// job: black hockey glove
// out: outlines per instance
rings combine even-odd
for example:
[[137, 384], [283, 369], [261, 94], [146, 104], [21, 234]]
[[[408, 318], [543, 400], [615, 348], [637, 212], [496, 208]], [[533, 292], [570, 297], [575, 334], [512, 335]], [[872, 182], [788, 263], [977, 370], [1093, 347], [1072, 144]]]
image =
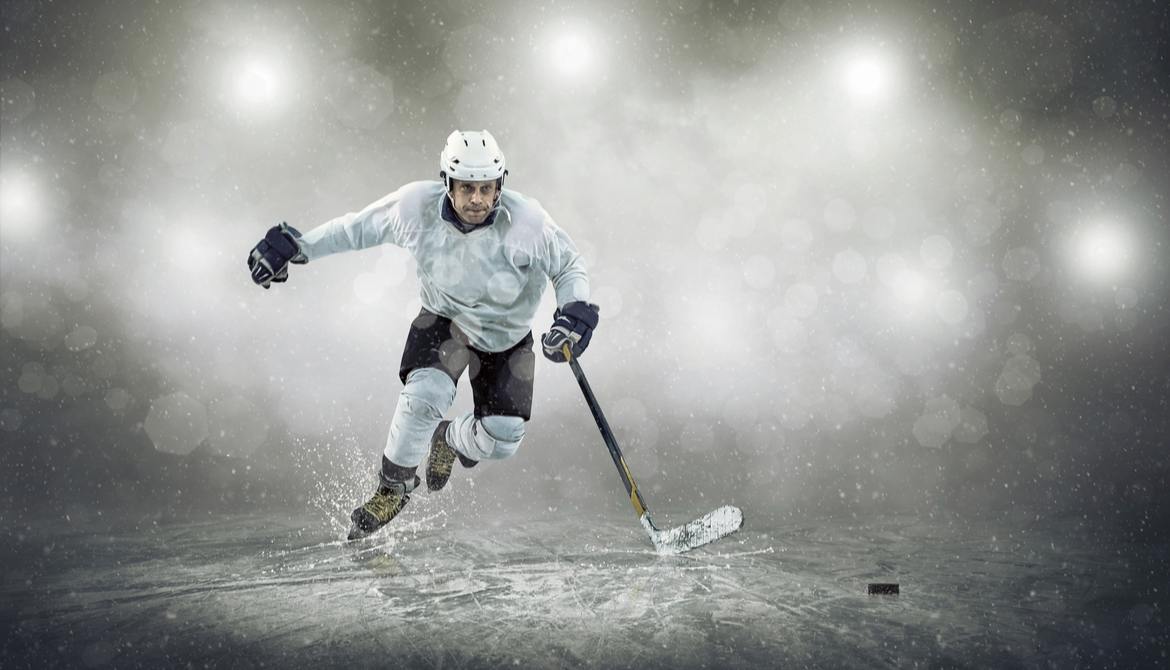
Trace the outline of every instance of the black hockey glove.
[[296, 229], [283, 222], [279, 225], [270, 228], [263, 239], [251, 250], [247, 262], [253, 281], [266, 289], [270, 288], [270, 283], [288, 281], [288, 263], [302, 264], [307, 262], [306, 256], [301, 252], [297, 239], [302, 236]]
[[599, 318], [599, 306], [587, 302], [575, 301], [566, 304], [555, 312], [553, 325], [541, 340], [545, 357], [554, 362], [567, 362], [562, 347], [568, 341], [573, 356], [578, 357], [584, 352], [590, 341], [593, 329], [597, 326]]

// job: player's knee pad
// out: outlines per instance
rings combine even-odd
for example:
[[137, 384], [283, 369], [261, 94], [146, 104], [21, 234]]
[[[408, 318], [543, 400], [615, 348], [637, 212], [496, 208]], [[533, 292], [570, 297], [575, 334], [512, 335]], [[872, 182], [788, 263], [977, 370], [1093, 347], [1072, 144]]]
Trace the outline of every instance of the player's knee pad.
[[[491, 459], [502, 459], [510, 457], [516, 452], [525, 433], [525, 420], [521, 417], [513, 416], [491, 415], [480, 419], [480, 434], [486, 436], [491, 442], [490, 449], [484, 448], [485, 457]], [[482, 448], [489, 445], [481, 445]]]
[[400, 397], [406, 404], [408, 411], [434, 421], [441, 420], [454, 401], [456, 393], [455, 385], [447, 374], [435, 368], [418, 368], [410, 372]]

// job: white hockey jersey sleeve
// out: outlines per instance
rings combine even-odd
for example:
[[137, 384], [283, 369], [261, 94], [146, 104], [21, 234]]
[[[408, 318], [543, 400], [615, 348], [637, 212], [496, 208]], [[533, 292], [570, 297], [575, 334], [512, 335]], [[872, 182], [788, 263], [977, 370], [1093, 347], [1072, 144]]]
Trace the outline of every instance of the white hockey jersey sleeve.
[[578, 251], [567, 233], [556, 225], [550, 218], [545, 222], [545, 239], [548, 267], [548, 275], [553, 284], [558, 308], [575, 301], [588, 301], [590, 296], [589, 280], [584, 259]]
[[333, 219], [305, 233], [299, 240], [302, 251], [310, 262], [318, 258], [339, 252], [363, 249], [387, 243], [405, 247], [408, 233], [399, 205], [412, 185], [408, 184], [365, 207], [359, 212], [351, 212]]

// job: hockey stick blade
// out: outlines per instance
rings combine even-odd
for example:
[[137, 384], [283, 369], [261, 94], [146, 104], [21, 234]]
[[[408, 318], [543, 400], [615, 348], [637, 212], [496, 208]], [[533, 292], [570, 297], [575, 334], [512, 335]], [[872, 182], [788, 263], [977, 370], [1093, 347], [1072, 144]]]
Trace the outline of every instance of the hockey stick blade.
[[655, 527], [648, 514], [643, 514], [639, 519], [648, 534], [658, 554], [666, 555], [679, 554], [719, 539], [739, 529], [743, 523], [743, 514], [739, 508], [732, 506], [722, 506], [703, 516], [684, 525], [664, 530], [660, 530]]

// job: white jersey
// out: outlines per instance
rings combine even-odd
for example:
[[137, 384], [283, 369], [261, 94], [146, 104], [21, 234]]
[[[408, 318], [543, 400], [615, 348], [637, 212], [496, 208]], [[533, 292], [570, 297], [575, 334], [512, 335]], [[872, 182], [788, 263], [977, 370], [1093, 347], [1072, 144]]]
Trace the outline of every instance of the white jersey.
[[493, 222], [464, 233], [441, 216], [447, 193], [439, 181], [411, 182], [356, 213], [342, 215], [304, 234], [300, 241], [301, 250], [310, 262], [326, 255], [389, 243], [407, 249], [416, 260], [422, 307], [452, 320], [468, 337], [473, 348], [496, 353], [517, 344], [529, 331], [548, 279], [553, 282], [558, 306], [589, 299], [589, 284], [583, 260], [565, 231], [561, 230], [537, 201], [505, 188]]

